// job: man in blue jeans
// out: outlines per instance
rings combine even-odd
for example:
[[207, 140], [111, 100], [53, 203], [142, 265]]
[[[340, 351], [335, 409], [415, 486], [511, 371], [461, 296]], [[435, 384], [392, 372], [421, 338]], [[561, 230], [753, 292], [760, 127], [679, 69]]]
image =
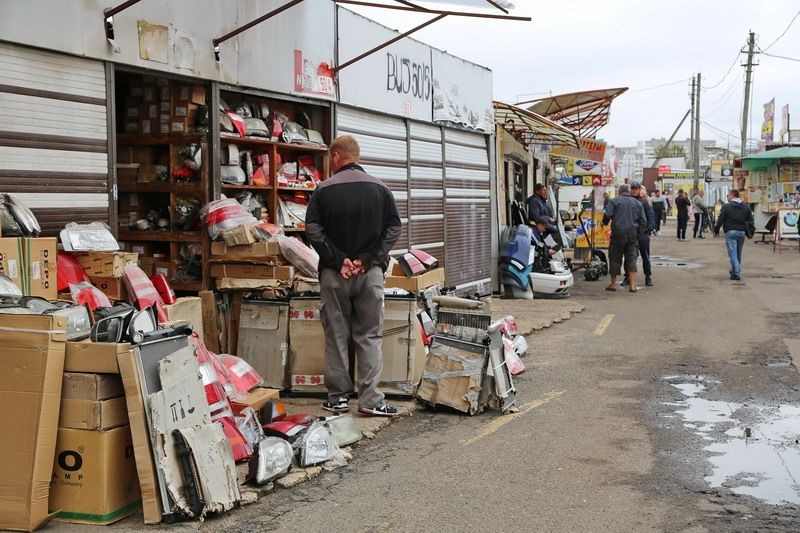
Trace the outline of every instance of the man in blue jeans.
[[731, 189], [727, 195], [728, 202], [722, 207], [714, 228], [714, 234], [717, 238], [721, 227], [725, 233], [726, 245], [731, 265], [730, 280], [741, 280], [741, 272], [742, 252], [748, 227], [753, 227], [754, 222], [752, 211], [739, 197], [739, 190]]

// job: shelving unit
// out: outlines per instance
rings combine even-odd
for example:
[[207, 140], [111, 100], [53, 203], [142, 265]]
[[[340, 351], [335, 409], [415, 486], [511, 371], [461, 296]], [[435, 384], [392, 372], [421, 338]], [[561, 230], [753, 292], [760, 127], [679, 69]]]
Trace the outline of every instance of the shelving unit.
[[[329, 151], [327, 147], [310, 144], [291, 144], [259, 137], [241, 137], [235, 134], [221, 132], [219, 140], [222, 150], [233, 143], [240, 151], [249, 150], [253, 156], [267, 155], [269, 159], [269, 186], [219, 184], [220, 193], [230, 197], [235, 197], [244, 192], [260, 193], [266, 201], [268, 222], [277, 223], [279, 198], [291, 194], [298, 194], [310, 195], [316, 189], [308, 188], [278, 186], [278, 159], [282, 163], [295, 162], [301, 156], [311, 156], [314, 160], [314, 165], [324, 179], [330, 172]], [[271, 111], [280, 113], [292, 120], [300, 113], [308, 114], [323, 138], [329, 144], [330, 116], [327, 109], [295, 102], [290, 102], [231, 91], [222, 91], [220, 97], [232, 110], [242, 103], [265, 103]], [[284, 231], [288, 233], [301, 234], [305, 231], [304, 227], [284, 227]]]
[[[118, 212], [117, 236], [121, 244], [130, 251], [142, 251], [141, 257], [151, 257], [155, 272], [166, 272], [172, 288], [178, 292], [196, 292], [210, 287], [207, 264], [210, 253], [209, 239], [197, 212], [210, 198], [210, 161], [208, 133], [195, 133], [196, 111], [209, 92], [208, 86], [189, 81], [184, 82], [141, 75], [118, 71], [117, 76], [117, 125], [116, 146]], [[188, 153], [200, 149], [199, 168], [191, 169], [184, 165]], [[145, 230], [139, 230], [137, 222], [149, 218], [157, 221]], [[160, 133], [166, 123], [168, 129], [178, 128], [191, 133]], [[176, 176], [175, 171], [185, 167], [185, 176]], [[151, 109], [156, 105], [155, 118]], [[176, 111], [182, 106], [184, 113]], [[141, 128], [136, 132], [137, 121]], [[187, 94], [186, 99], [178, 94]]]

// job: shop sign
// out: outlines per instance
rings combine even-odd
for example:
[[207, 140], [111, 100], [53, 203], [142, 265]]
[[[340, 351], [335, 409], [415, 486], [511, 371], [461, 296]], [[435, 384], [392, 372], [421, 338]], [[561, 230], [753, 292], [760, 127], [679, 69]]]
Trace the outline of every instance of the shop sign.
[[671, 173], [671, 166], [667, 165], [659, 165], [658, 168], [658, 177], [662, 177], [667, 174]]
[[[428, 122], [432, 122], [433, 92], [433, 69], [430, 47], [409, 38], [404, 38], [379, 51], [368, 56], [340, 71], [338, 75], [340, 103]], [[360, 15], [338, 8], [338, 31], [342, 37], [339, 41], [338, 62], [342, 64], [364, 53], [379, 44], [397, 37], [398, 33]]]
[[594, 248], [608, 248], [610, 244], [610, 235], [611, 233], [610, 226], [602, 226], [603, 211], [599, 211], [594, 213], [593, 217], [582, 217], [582, 225], [577, 226], [575, 248], [589, 248], [589, 242], [585, 234], [588, 232], [593, 244]]
[[566, 160], [565, 169], [566, 173], [577, 176], [598, 175], [602, 174], [603, 164], [598, 161], [594, 161], [583, 159], [577, 159], [567, 158]]
[[453, 123], [469, 129], [491, 133], [493, 126], [493, 118], [492, 103], [493, 85], [492, 72], [488, 69], [434, 49], [432, 53], [433, 79], [433, 121], [439, 123]]
[[308, 54], [304, 55], [303, 50], [294, 50], [294, 85], [295, 93], [317, 96], [331, 97], [335, 97], [334, 73], [329, 62], [325, 61], [312, 59]]
[[606, 148], [606, 143], [595, 139], [583, 138], [579, 138], [579, 148], [563, 145], [557, 145], [551, 148], [549, 154], [551, 156], [559, 156], [594, 161], [603, 161], [605, 156]]

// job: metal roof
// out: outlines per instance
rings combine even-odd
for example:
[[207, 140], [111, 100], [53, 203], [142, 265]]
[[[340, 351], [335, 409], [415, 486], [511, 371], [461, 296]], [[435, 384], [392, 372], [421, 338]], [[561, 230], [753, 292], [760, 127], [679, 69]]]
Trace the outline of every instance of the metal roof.
[[579, 143], [576, 135], [573, 131], [538, 114], [513, 105], [495, 101], [494, 106], [495, 122], [500, 125], [526, 147], [531, 143], [551, 145], [557, 144], [578, 147]]
[[608, 123], [611, 103], [617, 97], [627, 91], [627, 87], [584, 91], [564, 94], [525, 102], [517, 105], [533, 104], [526, 108], [530, 111], [546, 117], [575, 131], [582, 137], [594, 137], [599, 130]]
[[770, 160], [791, 159], [800, 158], [800, 146], [788, 146], [779, 148], [769, 150], [746, 156], [741, 159], [744, 161], [757, 161]]

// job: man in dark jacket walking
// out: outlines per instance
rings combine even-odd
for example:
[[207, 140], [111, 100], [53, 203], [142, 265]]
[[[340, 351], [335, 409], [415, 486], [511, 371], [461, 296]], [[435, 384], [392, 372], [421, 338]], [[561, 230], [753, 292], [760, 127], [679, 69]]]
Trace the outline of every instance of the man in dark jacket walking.
[[[633, 182], [630, 186], [630, 193], [633, 198], [637, 198], [642, 204], [646, 219], [646, 228], [644, 232], [640, 234], [638, 239], [639, 253], [642, 257], [643, 271], [645, 275], [645, 286], [653, 286], [652, 277], [652, 268], [650, 258], [650, 236], [656, 231], [656, 214], [648, 199], [646, 190], [642, 185], [637, 182]], [[629, 284], [629, 278], [627, 269], [626, 268], [624, 284]]]
[[341, 136], [330, 144], [330, 161], [334, 175], [320, 184], [310, 199], [306, 216], [306, 235], [319, 256], [319, 271], [321, 304], [320, 317], [325, 335], [325, 384], [328, 390], [328, 400], [323, 403], [323, 409], [341, 413], [349, 409], [347, 394], [354, 389], [349, 370], [349, 343], [351, 338], [357, 351], [359, 412], [379, 416], [395, 416], [398, 409], [385, 403], [383, 394], [378, 388], [383, 366], [382, 351], [384, 283], [383, 274], [389, 259], [388, 254], [401, 234], [401, 223], [393, 194], [380, 180], [367, 174], [359, 164], [360, 150], [356, 139], [351, 136]]
[[730, 275], [730, 280], [741, 280], [741, 272], [742, 253], [748, 227], [754, 228], [753, 214], [749, 206], [740, 199], [738, 190], [732, 189], [727, 194], [728, 203], [722, 206], [719, 216], [714, 227], [714, 236], [718, 238], [721, 227], [725, 234], [726, 246], [731, 266]]
[[678, 240], [686, 241], [686, 233], [689, 217], [689, 206], [691, 205], [691, 201], [682, 189], [679, 189], [678, 195], [675, 199], [675, 204], [677, 211], [677, 236]]
[[611, 238], [609, 250], [610, 276], [610, 283], [606, 290], [616, 291], [616, 281], [621, 272], [622, 264], [624, 259], [625, 269], [628, 273], [629, 291], [636, 292], [636, 276], [637, 268], [636, 263], [638, 254], [639, 236], [646, 231], [646, 216], [641, 202], [630, 195], [630, 188], [626, 185], [621, 185], [618, 190], [620, 195], [610, 200], [605, 210], [602, 223], [606, 225], [611, 221]]

